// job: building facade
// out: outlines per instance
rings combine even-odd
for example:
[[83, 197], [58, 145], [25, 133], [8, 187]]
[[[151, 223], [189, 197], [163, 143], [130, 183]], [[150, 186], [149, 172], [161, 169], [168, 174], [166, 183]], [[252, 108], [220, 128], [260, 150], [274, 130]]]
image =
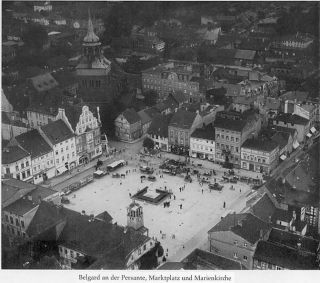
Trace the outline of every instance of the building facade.
[[241, 150], [241, 168], [247, 170], [256, 172], [269, 174], [275, 169], [278, 164], [279, 158], [279, 145], [275, 142], [271, 140], [255, 139], [250, 139], [243, 143]]
[[65, 123], [63, 120], [60, 119], [43, 126], [39, 129], [41, 136], [46, 140], [53, 150], [55, 167], [56, 169], [56, 175], [59, 175], [77, 166], [78, 164], [78, 158], [76, 154], [76, 146], [75, 135]]
[[5, 147], [2, 151], [2, 170], [1, 174], [2, 178], [12, 178], [28, 182], [33, 182], [33, 178], [31, 164], [31, 155], [24, 149], [21, 146], [15, 145], [13, 146], [9, 146]]
[[127, 109], [115, 119], [115, 134], [118, 139], [124, 141], [131, 142], [140, 138], [141, 138], [142, 134], [142, 126], [141, 119], [137, 112], [135, 110], [131, 109]]

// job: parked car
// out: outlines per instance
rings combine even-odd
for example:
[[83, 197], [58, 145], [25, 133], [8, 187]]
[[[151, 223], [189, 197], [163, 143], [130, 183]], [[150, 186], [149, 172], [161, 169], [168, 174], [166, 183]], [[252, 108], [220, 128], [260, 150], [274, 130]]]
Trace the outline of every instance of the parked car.
[[209, 189], [211, 189], [221, 191], [222, 190], [224, 186], [217, 183], [212, 184], [211, 182], [209, 185]]

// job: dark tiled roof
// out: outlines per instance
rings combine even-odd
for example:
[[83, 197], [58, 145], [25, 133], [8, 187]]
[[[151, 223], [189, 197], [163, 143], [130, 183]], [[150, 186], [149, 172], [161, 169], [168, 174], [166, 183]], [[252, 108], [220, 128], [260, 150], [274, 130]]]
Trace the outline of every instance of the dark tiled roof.
[[122, 113], [126, 120], [131, 124], [137, 123], [137, 122], [141, 121], [141, 119], [137, 112], [133, 109], [127, 109]]
[[164, 115], [158, 114], [153, 119], [148, 130], [148, 134], [159, 135], [157, 136], [164, 137], [168, 137], [168, 126], [173, 114]]
[[261, 229], [264, 233], [271, 227], [267, 223], [261, 220], [252, 214], [250, 213], [245, 213], [243, 214], [229, 214], [225, 217], [216, 225], [211, 229], [210, 228], [209, 233], [212, 232], [227, 231], [231, 231], [249, 242], [253, 244], [257, 242], [260, 238]]
[[316, 240], [312, 238], [303, 236], [287, 231], [277, 229], [273, 228], [270, 233], [269, 236], [268, 241], [271, 242], [277, 243], [293, 248], [297, 248], [299, 243], [301, 244], [300, 248], [302, 251], [314, 254], [317, 254], [317, 250], [319, 245], [319, 240]]
[[188, 100], [183, 93], [184, 92], [179, 91], [171, 93], [172, 98], [179, 104], [184, 102]]
[[169, 124], [169, 126], [178, 127], [176, 128], [190, 129], [195, 119], [197, 114], [196, 113], [183, 110], [179, 109], [181, 110], [179, 110], [173, 114], [173, 116]]
[[197, 266], [198, 265], [207, 269], [233, 270], [242, 270], [246, 268], [240, 264], [242, 263], [220, 256], [210, 252], [198, 249], [196, 249], [186, 257], [183, 261], [185, 264], [187, 268], [184, 269], [191, 269], [190, 266], [194, 267], [195, 270]]
[[11, 204], [28, 193], [36, 189], [37, 186], [33, 184], [15, 179], [5, 179], [7, 180], [2, 180], [1, 185], [1, 193], [2, 207], [5, 207]]
[[101, 213], [94, 217], [97, 218], [95, 219], [101, 220], [108, 223], [112, 221], [113, 218], [112, 217], [107, 211], [105, 211]]
[[51, 142], [54, 145], [71, 138], [75, 136], [74, 135], [69, 128], [64, 122], [64, 121], [60, 119], [58, 120], [50, 123], [46, 125], [41, 127], [42, 130]]
[[273, 243], [268, 241], [259, 241], [256, 249], [253, 258], [258, 260], [276, 265], [287, 269], [298, 270], [304, 270], [317, 269], [316, 256], [303, 254], [296, 249], [294, 249], [278, 244]]
[[235, 54], [234, 57], [234, 58], [239, 59], [249, 60], [253, 60], [256, 54], [256, 51], [252, 50], [243, 50], [237, 49]]
[[272, 141], [273, 141], [278, 144], [280, 149], [284, 148], [288, 143], [289, 137], [290, 137], [290, 133], [286, 132], [277, 132], [271, 137]]
[[256, 139], [249, 139], [244, 142], [242, 146], [242, 148], [246, 148], [263, 151], [268, 152], [272, 151], [278, 147], [278, 144], [272, 140], [268, 139], [258, 138]]
[[252, 213], [253, 214], [259, 218], [267, 223], [271, 220], [272, 215], [275, 213], [276, 209], [275, 205], [273, 203], [267, 194], [264, 194], [252, 207], [251, 209]]
[[235, 120], [231, 119], [227, 119], [219, 117], [217, 117], [214, 123], [215, 128], [220, 128], [235, 131], [241, 132], [243, 130], [247, 123], [245, 120], [239, 119]]
[[276, 132], [281, 132], [288, 133], [293, 137], [297, 131], [295, 128], [292, 128], [277, 126], [271, 128], [274, 128]]
[[13, 163], [17, 161], [27, 157], [31, 155], [30, 154], [20, 146], [8, 146], [2, 150], [2, 164], [8, 164]]
[[196, 129], [192, 134], [191, 137], [193, 138], [197, 138], [210, 140], [214, 141], [215, 139], [215, 129], [212, 124], [210, 124], [206, 126], [205, 127]]
[[287, 113], [281, 113], [274, 119], [280, 121], [281, 121], [285, 123], [291, 123], [301, 125], [307, 125], [309, 121], [308, 119], [301, 117], [295, 114]]
[[57, 82], [50, 73], [45, 73], [47, 74], [43, 74], [30, 78], [30, 79], [34, 88], [39, 92], [45, 91], [49, 90], [58, 86], [58, 84]]
[[152, 121], [152, 118], [147, 114], [145, 110], [140, 110], [138, 113], [139, 116], [141, 120], [142, 125], [146, 124]]
[[40, 134], [38, 130], [36, 129], [35, 129], [28, 132], [22, 134], [16, 137], [16, 139], [21, 146], [28, 152], [31, 154], [31, 158], [35, 158], [43, 155], [46, 154], [52, 150], [48, 143], [45, 140]]
[[292, 217], [292, 212], [285, 210], [277, 208], [274, 213], [272, 217], [272, 222], [275, 223], [278, 221], [281, 221], [289, 223], [291, 221]]

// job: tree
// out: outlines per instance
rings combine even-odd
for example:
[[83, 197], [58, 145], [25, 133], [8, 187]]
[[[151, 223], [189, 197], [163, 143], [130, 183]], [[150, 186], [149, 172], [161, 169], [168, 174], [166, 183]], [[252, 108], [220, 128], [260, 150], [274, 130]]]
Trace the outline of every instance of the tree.
[[154, 148], [154, 141], [151, 139], [147, 137], [147, 138], [144, 139], [143, 143], [143, 147], [148, 148], [146, 149], [150, 150]]
[[34, 50], [35, 51], [40, 51], [48, 40], [48, 35], [46, 31], [42, 26], [34, 24], [30, 24], [32, 25], [28, 25], [26, 29], [23, 33], [22, 38], [25, 44], [25, 46], [30, 48]]
[[150, 90], [146, 92], [145, 91], [144, 96], [145, 96], [144, 103], [148, 106], [154, 106], [157, 102], [158, 98], [158, 94], [157, 92], [153, 90]]

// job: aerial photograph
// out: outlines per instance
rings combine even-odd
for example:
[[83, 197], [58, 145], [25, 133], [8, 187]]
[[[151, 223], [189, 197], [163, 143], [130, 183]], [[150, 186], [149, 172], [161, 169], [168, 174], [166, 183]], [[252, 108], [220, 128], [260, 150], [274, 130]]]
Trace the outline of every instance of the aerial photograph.
[[320, 270], [320, 188], [319, 148], [320, 126], [319, 69], [319, 2], [275, 1], [205, 1], [2, 1], [1, 152], [1, 270], [86, 270], [178, 270], [227, 271], [272, 270]]

